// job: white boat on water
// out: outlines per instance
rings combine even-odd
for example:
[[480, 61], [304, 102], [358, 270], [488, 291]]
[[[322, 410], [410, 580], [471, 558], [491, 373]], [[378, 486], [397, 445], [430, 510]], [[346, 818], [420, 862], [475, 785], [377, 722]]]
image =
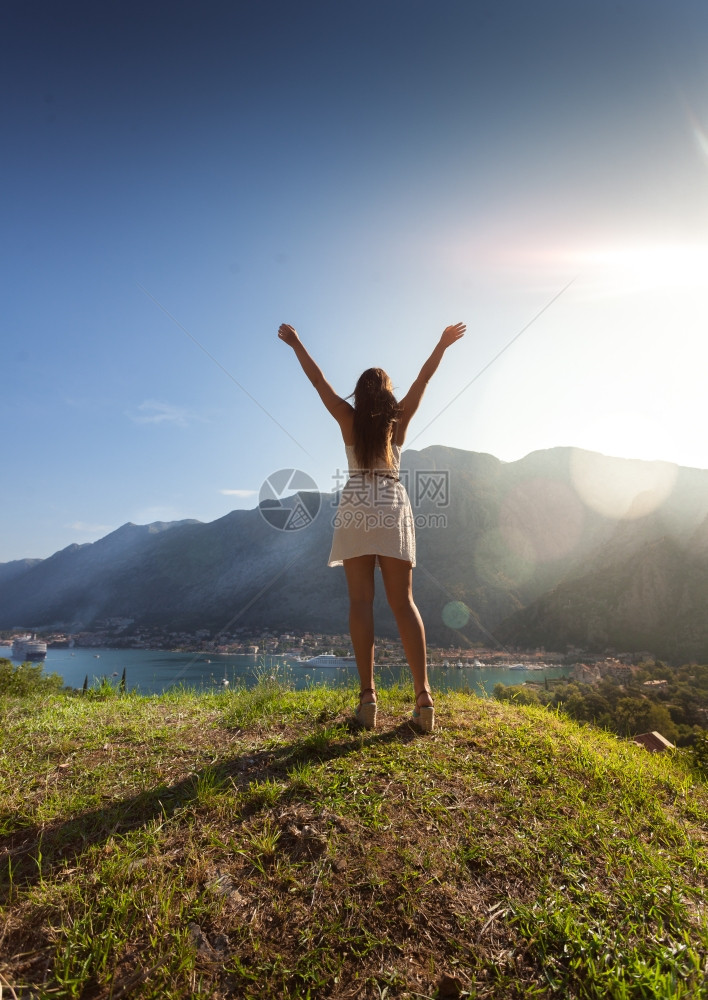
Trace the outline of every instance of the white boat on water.
[[12, 646], [12, 656], [13, 660], [23, 662], [44, 660], [47, 652], [47, 644], [30, 635], [25, 635], [14, 639]]
[[335, 667], [351, 664], [356, 662], [354, 657], [347, 657], [337, 656], [331, 653], [317, 655], [310, 658], [299, 658], [296, 662], [302, 666]]

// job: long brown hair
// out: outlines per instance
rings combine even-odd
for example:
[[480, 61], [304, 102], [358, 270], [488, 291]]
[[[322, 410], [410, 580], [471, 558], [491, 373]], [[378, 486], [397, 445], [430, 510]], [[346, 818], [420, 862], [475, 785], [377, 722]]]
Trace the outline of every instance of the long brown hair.
[[392, 443], [396, 421], [399, 414], [399, 405], [393, 393], [391, 380], [385, 371], [379, 368], [369, 368], [358, 379], [353, 395], [354, 399], [354, 415], [353, 428], [355, 453], [359, 467], [364, 470], [383, 468], [394, 469]]

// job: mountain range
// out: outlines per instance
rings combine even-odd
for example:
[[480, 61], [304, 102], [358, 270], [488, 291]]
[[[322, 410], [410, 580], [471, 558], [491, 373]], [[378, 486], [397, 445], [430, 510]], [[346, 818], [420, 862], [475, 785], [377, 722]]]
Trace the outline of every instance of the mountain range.
[[[413, 590], [431, 642], [495, 646], [539, 646], [562, 651], [571, 645], [590, 650], [650, 651], [669, 662], [708, 661], [708, 472], [664, 463], [612, 458], [570, 447], [538, 451], [509, 464], [490, 455], [435, 446], [402, 454], [401, 477], [407, 484], [416, 518], [417, 555]], [[142, 625], [223, 631], [238, 627], [342, 632], [347, 630], [348, 604], [343, 570], [326, 566], [337, 496], [303, 492], [268, 499], [252, 510], [236, 510], [208, 524], [192, 520], [125, 525], [94, 543], [70, 546], [43, 560], [20, 560], [0, 565], [0, 627], [85, 629], [108, 617], [127, 617]], [[380, 635], [397, 634], [377, 575], [376, 626]]]

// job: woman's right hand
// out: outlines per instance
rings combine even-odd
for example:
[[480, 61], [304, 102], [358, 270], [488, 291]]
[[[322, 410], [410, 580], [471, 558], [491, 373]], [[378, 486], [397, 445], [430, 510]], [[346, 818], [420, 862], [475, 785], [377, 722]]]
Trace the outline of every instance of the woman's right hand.
[[460, 323], [446, 327], [443, 332], [440, 339], [440, 344], [444, 350], [463, 337], [466, 330], [466, 324], [460, 322]]
[[282, 340], [289, 346], [294, 347], [299, 340], [296, 330], [290, 324], [281, 324], [278, 330], [278, 337]]

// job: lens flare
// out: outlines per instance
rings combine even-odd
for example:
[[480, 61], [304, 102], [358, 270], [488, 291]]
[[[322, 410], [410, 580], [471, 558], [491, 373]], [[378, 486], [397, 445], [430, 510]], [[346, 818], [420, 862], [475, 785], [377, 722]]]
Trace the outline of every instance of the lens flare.
[[466, 605], [462, 602], [456, 601], [446, 603], [442, 610], [442, 618], [445, 625], [453, 629], [459, 629], [464, 627], [467, 623], [470, 616], [470, 612]]
[[596, 453], [574, 449], [571, 455], [571, 476], [576, 490], [580, 498], [587, 506], [606, 517], [615, 520], [630, 520], [645, 517], [660, 507], [672, 492], [678, 472], [678, 467], [671, 463], [659, 461], [651, 462], [610, 457]]
[[692, 108], [686, 102], [686, 113], [696, 145], [703, 157], [708, 163], [708, 134]]

